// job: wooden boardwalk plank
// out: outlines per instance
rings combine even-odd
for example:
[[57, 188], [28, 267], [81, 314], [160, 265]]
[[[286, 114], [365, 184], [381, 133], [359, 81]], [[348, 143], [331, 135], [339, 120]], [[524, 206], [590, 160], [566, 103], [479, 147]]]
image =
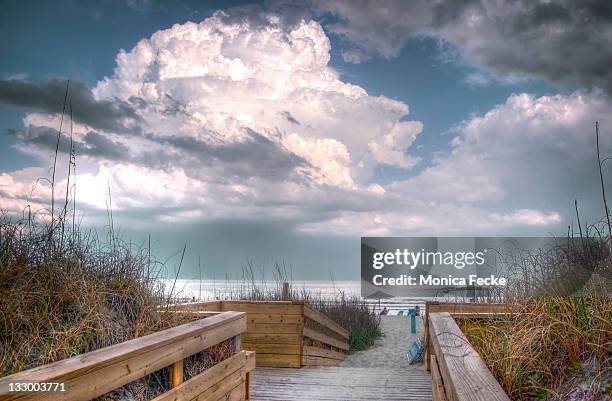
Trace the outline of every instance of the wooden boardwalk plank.
[[334, 401], [365, 400], [407, 401], [427, 401], [432, 399], [432, 390], [431, 379], [428, 372], [423, 369], [392, 369], [385, 367], [307, 367], [300, 369], [276, 368], [264, 368], [258, 367], [251, 373], [251, 401], [298, 401]]

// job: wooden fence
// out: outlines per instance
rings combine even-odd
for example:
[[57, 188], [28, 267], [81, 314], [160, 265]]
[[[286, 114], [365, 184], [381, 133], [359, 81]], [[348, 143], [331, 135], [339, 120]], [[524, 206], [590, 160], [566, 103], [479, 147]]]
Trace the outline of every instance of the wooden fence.
[[244, 350], [255, 351], [257, 355], [257, 366], [284, 367], [294, 367], [324, 365], [337, 365], [345, 358], [349, 350], [348, 339], [348, 331], [324, 315], [301, 302], [289, 301], [210, 301], [187, 304], [176, 305], [175, 310], [186, 312], [204, 313], [217, 313], [225, 311], [239, 311], [247, 313], [247, 329], [242, 338], [242, 346]]
[[426, 355], [427, 369], [431, 372], [433, 401], [510, 401], [509, 398], [470, 343], [455, 321], [456, 318], [489, 318], [502, 316], [511, 312], [506, 304], [441, 303], [435, 302], [428, 302], [426, 306]]
[[[247, 327], [247, 318], [245, 313], [237, 312], [226, 312], [192, 322], [71, 358], [17, 373], [0, 379], [0, 400], [63, 400], [72, 401], [93, 399], [148, 375], [160, 369], [170, 366], [170, 390], [158, 396], [155, 401], [166, 401], [183, 399], [214, 400], [248, 400], [249, 372], [255, 367], [255, 352], [240, 351], [240, 337]], [[183, 381], [183, 359], [228, 339], [234, 339], [236, 352], [230, 357], [186, 381]], [[52, 383], [65, 383], [65, 392], [10, 392], [10, 383]]]

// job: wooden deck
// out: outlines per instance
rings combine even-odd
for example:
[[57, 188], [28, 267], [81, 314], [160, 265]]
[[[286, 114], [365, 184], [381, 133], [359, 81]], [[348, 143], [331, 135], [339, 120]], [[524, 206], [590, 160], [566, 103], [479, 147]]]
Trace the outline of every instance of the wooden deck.
[[424, 369], [396, 369], [384, 367], [339, 367], [305, 367], [301, 369], [281, 368], [265, 368], [259, 367], [251, 372], [251, 401], [343, 401], [356, 400], [415, 401], [427, 401], [432, 399], [432, 388], [430, 374]]

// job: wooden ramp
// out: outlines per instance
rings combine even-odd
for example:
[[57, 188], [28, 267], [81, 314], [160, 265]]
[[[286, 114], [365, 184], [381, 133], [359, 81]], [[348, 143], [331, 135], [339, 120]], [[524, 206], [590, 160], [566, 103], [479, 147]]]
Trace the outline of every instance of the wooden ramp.
[[305, 367], [300, 369], [282, 368], [265, 368], [259, 367], [251, 372], [251, 401], [323, 401], [375, 400], [392, 401], [427, 401], [432, 399], [432, 390], [430, 374], [424, 369], [403, 369], [384, 367]]

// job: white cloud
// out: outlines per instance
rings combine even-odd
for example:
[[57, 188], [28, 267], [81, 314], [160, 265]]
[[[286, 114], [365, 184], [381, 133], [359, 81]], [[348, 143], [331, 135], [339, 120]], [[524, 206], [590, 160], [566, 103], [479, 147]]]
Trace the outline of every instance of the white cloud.
[[322, 139], [311, 138], [306, 140], [296, 133], [291, 133], [284, 142], [288, 149], [297, 155], [303, 158], [316, 168], [312, 173], [317, 174], [312, 178], [319, 183], [350, 189], [355, 188], [355, 184], [351, 176], [350, 166], [351, 164], [350, 155], [345, 145], [338, 141], [330, 138]]
[[[352, 163], [367, 168], [351, 171], [338, 169], [337, 160], [328, 160], [330, 165], [317, 154], [310, 155], [303, 152], [320, 152], [322, 146], [300, 146], [300, 156], [315, 163], [308, 167], [310, 177], [327, 177], [323, 182], [328, 185], [352, 186], [352, 180], [363, 181], [371, 174], [373, 166], [369, 161], [370, 144], [385, 136], [386, 150], [394, 156], [386, 162], [402, 165], [414, 165], [414, 160], [404, 159], [403, 154], [418, 132], [401, 133], [411, 122], [398, 122], [409, 113], [407, 105], [381, 96], [370, 96], [360, 87], [341, 81], [337, 72], [328, 66], [330, 43], [320, 25], [314, 21], [304, 22], [288, 29], [271, 17], [266, 26], [252, 26], [247, 22], [230, 22], [225, 14], [219, 12], [199, 24], [188, 23], [157, 32], [149, 39], [142, 40], [129, 52], [121, 51], [118, 56], [115, 74], [99, 83], [94, 92], [98, 98], [142, 99], [147, 106], [139, 111], [145, 122], [143, 129], [162, 135], [187, 135], [210, 144], [236, 143], [247, 139], [246, 129], [255, 131], [283, 148], [290, 149], [296, 146], [295, 139], [299, 137], [312, 144], [336, 143], [345, 148]], [[399, 132], [389, 133], [390, 126]], [[345, 157], [341, 164], [347, 165]]]
[[[489, 210], [505, 210], [502, 220], [519, 224], [560, 223], [559, 212], [568, 220], [572, 215], [573, 199], [578, 199], [585, 216], [591, 223], [602, 216], [595, 147], [594, 123], [597, 119], [605, 127], [611, 127], [610, 102], [604, 94], [577, 92], [567, 96], [560, 95], [536, 97], [526, 94], [512, 95], [506, 101], [481, 116], [475, 116], [455, 128], [456, 135], [452, 141], [452, 149], [448, 155], [440, 158], [417, 176], [405, 181], [393, 183], [387, 190], [432, 202], [459, 202], [473, 204]], [[609, 154], [612, 149], [612, 134], [602, 131], [601, 144], [603, 154]]]
[[414, 121], [408, 122], [397, 122], [388, 133], [381, 138], [371, 141], [368, 145], [375, 159], [378, 163], [408, 168], [414, 167], [419, 162], [418, 158], [405, 155], [405, 149], [409, 148], [415, 140], [417, 135], [421, 133], [423, 128], [422, 123]]
[[[370, 96], [363, 88], [340, 80], [339, 74], [329, 66], [330, 42], [319, 24], [308, 20], [288, 27], [272, 16], [263, 25], [233, 20], [221, 12], [203, 21], [173, 26], [139, 42], [131, 51], [120, 51], [114, 74], [101, 81], [93, 90], [97, 101], [116, 98], [134, 107], [136, 128], [119, 133], [98, 129], [93, 137], [89, 126], [75, 125], [75, 140], [89, 153], [77, 156], [77, 199], [89, 210], [104, 211], [109, 183], [115, 209], [129, 218], [131, 211], [142, 221], [178, 221], [213, 218], [255, 218], [284, 219], [301, 231], [354, 234], [497, 234], [499, 230], [558, 227], [566, 215], [564, 207], [575, 196], [594, 192], [592, 122], [599, 117], [603, 126], [611, 126], [609, 101], [599, 93], [535, 97], [525, 94], [514, 95], [485, 114], [471, 118], [456, 127], [451, 151], [407, 180], [386, 184], [376, 181], [376, 166], [385, 165], [412, 169], [420, 160], [406, 154], [424, 128], [420, 122], [406, 120], [408, 105], [382, 96]], [[15, 191], [21, 190], [41, 172], [23, 171], [0, 176], [0, 193], [4, 206], [17, 211], [19, 202], [27, 202], [28, 196], [15, 196]], [[29, 114], [23, 122], [28, 127], [57, 127], [58, 115]], [[28, 142], [28, 135], [42, 135], [28, 132], [22, 135], [21, 148], [40, 149], [41, 143]], [[111, 149], [129, 148], [126, 157], [111, 159]], [[59, 175], [59, 187], [65, 184], [65, 177]], [[36, 202], [49, 195], [40, 193]]]
[[555, 212], [549, 213], [543, 213], [536, 210], [522, 209], [514, 212], [508, 215], [504, 215], [492, 214], [493, 217], [498, 220], [500, 224], [514, 225], [519, 224], [519, 225], [540, 226], [546, 226], [551, 224], [559, 224], [562, 220], [560, 214]]

